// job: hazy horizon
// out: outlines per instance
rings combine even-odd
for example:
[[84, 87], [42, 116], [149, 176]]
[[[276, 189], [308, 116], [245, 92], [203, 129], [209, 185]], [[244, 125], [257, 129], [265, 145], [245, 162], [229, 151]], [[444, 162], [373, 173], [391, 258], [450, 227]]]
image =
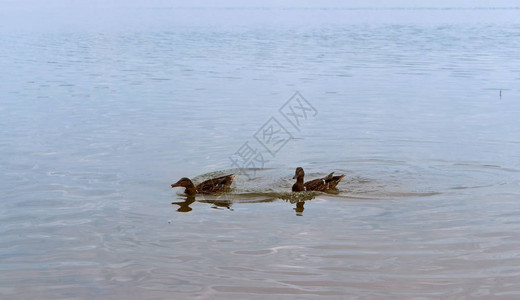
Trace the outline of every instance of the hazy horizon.
[[[352, 24], [367, 23], [373, 24], [398, 23], [425, 23], [430, 19], [432, 24], [449, 23], [517, 23], [519, 4], [513, 1], [501, 1], [490, 3], [486, 1], [461, 1], [454, 3], [447, 1], [379, 1], [373, 0], [359, 4], [354, 2], [330, 1], [315, 3], [311, 1], [295, 2], [289, 1], [265, 1], [261, 3], [246, 3], [239, 1], [196, 1], [186, 4], [180, 1], [134, 1], [130, 3], [122, 1], [112, 1], [108, 3], [101, 1], [86, 2], [79, 1], [71, 2], [63, 0], [46, 2], [28, 1], [0, 1], [3, 8], [0, 12], [0, 33], [23, 32], [102, 32], [136, 30], [148, 31], [167, 30], [189, 26], [203, 27], [276, 26], [283, 24], [297, 27], [312, 24], [324, 25], [348, 23]], [[416, 9], [430, 9], [431, 13], [426, 15], [414, 13]], [[455, 13], [459, 9], [468, 10], [465, 14]], [[494, 8], [484, 10], [480, 8]]]

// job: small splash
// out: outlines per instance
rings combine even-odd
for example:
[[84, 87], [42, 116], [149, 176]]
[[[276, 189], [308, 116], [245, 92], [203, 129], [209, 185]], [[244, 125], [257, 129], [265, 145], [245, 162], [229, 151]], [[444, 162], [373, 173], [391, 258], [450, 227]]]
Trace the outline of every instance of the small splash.
[[304, 191], [306, 192], [300, 192], [296, 193], [292, 192], [282, 193], [277, 193], [276, 197], [280, 199], [284, 200], [293, 204], [300, 202], [308, 201], [313, 199], [319, 194], [316, 192], [310, 192]]

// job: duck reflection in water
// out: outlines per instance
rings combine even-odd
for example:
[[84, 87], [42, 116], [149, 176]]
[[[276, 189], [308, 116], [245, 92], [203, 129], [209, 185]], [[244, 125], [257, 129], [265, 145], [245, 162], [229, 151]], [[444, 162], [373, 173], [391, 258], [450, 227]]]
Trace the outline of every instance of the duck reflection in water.
[[292, 192], [293, 193], [286, 193], [280, 194], [277, 196], [278, 198], [295, 205], [296, 206], [292, 208], [296, 213], [297, 216], [302, 216], [303, 214], [305, 202], [313, 200], [317, 195], [317, 193], [315, 192], [300, 192], [296, 193]]
[[213, 202], [213, 204], [212, 208], [217, 209], [221, 209], [221, 207], [224, 207], [228, 209], [229, 210], [233, 211], [233, 209], [231, 207], [232, 203], [231, 202], [227, 202], [221, 201], [223, 202]]
[[173, 205], [179, 205], [179, 208], [176, 210], [179, 212], [188, 212], [192, 210], [192, 209], [190, 206], [191, 204], [195, 202], [195, 197], [191, 195], [186, 196], [186, 200], [181, 202], [172, 202]]
[[[231, 200], [228, 199], [227, 194], [223, 194], [225, 195], [221, 195], [216, 199], [209, 199], [199, 200], [199, 202], [207, 203], [212, 204], [211, 208], [215, 209], [219, 209], [226, 208], [229, 210], [233, 211], [232, 207], [231, 209], [232, 204], [233, 204]], [[220, 198], [222, 197], [223, 199]]]
[[301, 201], [296, 203], [296, 207], [292, 209], [295, 210], [296, 214], [296, 216], [303, 216], [304, 207], [305, 201]]
[[[212, 204], [211, 208], [217, 209], [226, 208], [232, 211], [234, 210], [231, 208], [232, 204], [233, 204], [231, 200], [227, 199], [227, 195], [224, 195], [224, 199], [220, 199], [223, 195], [219, 195], [216, 199], [207, 199], [205, 198], [201, 200], [198, 200], [198, 202]], [[196, 201], [195, 196], [191, 195], [186, 195], [186, 199], [185, 201], [175, 202], [170, 203], [173, 205], [177, 205], [180, 207], [176, 210], [179, 212], [189, 212], [193, 209], [189, 206]]]

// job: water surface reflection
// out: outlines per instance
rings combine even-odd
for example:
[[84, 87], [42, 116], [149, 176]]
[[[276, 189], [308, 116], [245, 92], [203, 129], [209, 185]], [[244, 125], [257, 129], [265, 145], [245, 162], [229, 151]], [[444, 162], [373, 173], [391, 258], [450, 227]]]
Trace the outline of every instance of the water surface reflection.
[[[245, 193], [239, 194], [225, 193], [209, 195], [208, 194], [188, 195], [178, 195], [176, 196], [184, 201], [175, 201], [170, 204], [178, 206], [177, 211], [183, 213], [192, 211], [193, 209], [190, 205], [196, 202], [210, 204], [210, 207], [214, 209], [226, 209], [233, 211], [232, 206], [238, 204], [252, 204], [269, 203], [277, 201], [284, 201], [296, 205], [293, 209], [298, 216], [302, 216], [305, 202], [313, 199], [321, 193], [319, 192], [277, 192], [269, 192], [265, 193], [257, 192], [252, 193]], [[332, 190], [329, 194], [336, 195], [340, 193], [338, 190]]]

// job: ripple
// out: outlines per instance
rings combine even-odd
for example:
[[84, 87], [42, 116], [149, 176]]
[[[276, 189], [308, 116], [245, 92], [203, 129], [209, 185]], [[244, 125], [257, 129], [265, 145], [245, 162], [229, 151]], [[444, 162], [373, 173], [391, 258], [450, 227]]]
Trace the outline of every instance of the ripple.
[[266, 295], [272, 295], [276, 294], [281, 295], [305, 295], [332, 296], [339, 296], [346, 295], [345, 293], [337, 291], [308, 291], [300, 289], [283, 287], [268, 287], [246, 286], [212, 286], [211, 288], [218, 292], [229, 293], [259, 294]]
[[234, 251], [233, 254], [245, 255], [252, 256], [262, 256], [274, 253], [276, 251], [269, 249], [265, 249], [267, 250], [244, 250]]

